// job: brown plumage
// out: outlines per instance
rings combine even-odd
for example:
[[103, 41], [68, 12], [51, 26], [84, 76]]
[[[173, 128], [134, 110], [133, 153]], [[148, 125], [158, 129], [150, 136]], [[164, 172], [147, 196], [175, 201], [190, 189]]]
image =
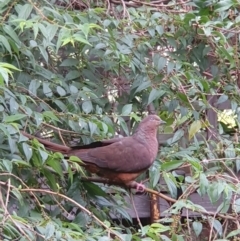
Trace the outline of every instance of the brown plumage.
[[[151, 166], [157, 155], [158, 149], [157, 132], [158, 126], [164, 122], [156, 115], [149, 115], [141, 121], [138, 127], [132, 136], [120, 138], [115, 138], [92, 143], [84, 146], [70, 147], [59, 145], [39, 138], [35, 138], [49, 150], [63, 153], [69, 156], [78, 156], [84, 163], [85, 168], [91, 172], [108, 179], [114, 183], [123, 184], [129, 187], [134, 187], [140, 191], [144, 191], [144, 186], [135, 182], [135, 178], [139, 176], [142, 172], [146, 170]], [[35, 137], [24, 132], [21, 133], [31, 139]]]

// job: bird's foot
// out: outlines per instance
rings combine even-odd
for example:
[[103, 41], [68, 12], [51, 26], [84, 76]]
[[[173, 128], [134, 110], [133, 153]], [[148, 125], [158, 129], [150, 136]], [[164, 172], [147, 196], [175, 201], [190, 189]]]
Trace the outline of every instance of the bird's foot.
[[141, 183], [136, 183], [136, 186], [135, 187], [138, 192], [144, 192], [145, 190], [145, 185]]
[[132, 181], [131, 184], [130, 182], [128, 186], [132, 188], [135, 188], [137, 192], [144, 192], [146, 187], [145, 186], [144, 184], [136, 182], [137, 181]]

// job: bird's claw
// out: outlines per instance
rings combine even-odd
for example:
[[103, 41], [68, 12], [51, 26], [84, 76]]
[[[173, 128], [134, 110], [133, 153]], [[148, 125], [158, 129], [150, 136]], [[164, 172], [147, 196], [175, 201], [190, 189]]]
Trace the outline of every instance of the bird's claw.
[[145, 185], [141, 183], [137, 183], [135, 187], [138, 192], [144, 192], [145, 190]]
[[133, 188], [135, 188], [137, 192], [144, 192], [145, 190], [145, 185], [141, 183], [135, 182], [137, 181], [133, 181], [129, 183], [128, 182], [128, 187]]

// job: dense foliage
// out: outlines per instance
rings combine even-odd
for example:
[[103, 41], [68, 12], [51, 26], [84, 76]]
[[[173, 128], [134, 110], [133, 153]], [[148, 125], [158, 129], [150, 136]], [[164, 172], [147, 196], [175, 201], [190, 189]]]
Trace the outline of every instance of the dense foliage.
[[[205, 224], [209, 229], [207, 240], [228, 240], [237, 237], [239, 232], [240, 190], [238, 174], [240, 166], [238, 135], [240, 77], [239, 72], [239, 2], [234, 0], [206, 1], [199, 0], [191, 1], [110, 1], [15, 1], [5, 0], [0, 2], [1, 21], [0, 30], [0, 150], [0, 240], [193, 240], [197, 240]], [[120, 187], [85, 182], [81, 179], [86, 176], [85, 170], [79, 165], [81, 161], [75, 157], [65, 160], [62, 154], [49, 152], [36, 140], [30, 141], [21, 134], [20, 130], [37, 135], [41, 132], [55, 142], [72, 144], [86, 144], [96, 140], [112, 137], [116, 134], [129, 135], [146, 113], [156, 113], [168, 123], [161, 132], [173, 134], [160, 149], [158, 158], [149, 172], [148, 186], [158, 191], [163, 190], [158, 179], [163, 178], [172, 197], [176, 198], [177, 183], [172, 171], [183, 165], [191, 170], [191, 175], [186, 178], [183, 197], [167, 212], [177, 214], [183, 207], [200, 212], [199, 220], [187, 220], [187, 224], [179, 225], [176, 232], [165, 220], [139, 228], [123, 226], [122, 219], [132, 221], [126, 209], [129, 205], [124, 198], [129, 192]], [[202, 196], [207, 195], [212, 203], [218, 205], [216, 213], [207, 212], [204, 208], [186, 199], [196, 190]], [[218, 106], [227, 102], [227, 108], [233, 110], [225, 118]], [[118, 220], [118, 224], [112, 221], [113, 214]], [[211, 119], [217, 112], [219, 119]]]

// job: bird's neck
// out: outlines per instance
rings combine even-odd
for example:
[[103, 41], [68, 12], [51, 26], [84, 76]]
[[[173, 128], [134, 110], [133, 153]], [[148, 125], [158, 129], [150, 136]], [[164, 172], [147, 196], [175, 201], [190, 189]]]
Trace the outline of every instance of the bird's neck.
[[158, 130], [137, 130], [139, 131], [135, 132], [133, 136], [135, 140], [141, 143], [142, 143], [143, 146], [146, 147], [149, 152], [152, 156], [151, 163], [154, 161], [157, 155], [158, 151], [157, 131]]
[[140, 129], [142, 130], [137, 130], [134, 134], [133, 136], [139, 140], [141, 140], [143, 142], [148, 142], [149, 140], [153, 140], [154, 137], [154, 141], [155, 140], [157, 133], [157, 131], [153, 130], [146, 130]]

